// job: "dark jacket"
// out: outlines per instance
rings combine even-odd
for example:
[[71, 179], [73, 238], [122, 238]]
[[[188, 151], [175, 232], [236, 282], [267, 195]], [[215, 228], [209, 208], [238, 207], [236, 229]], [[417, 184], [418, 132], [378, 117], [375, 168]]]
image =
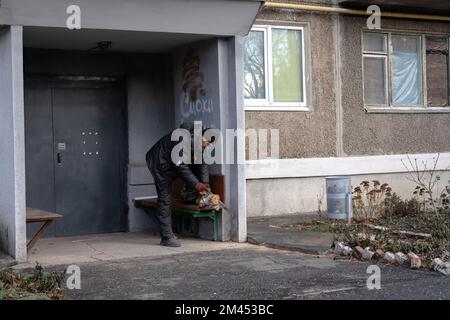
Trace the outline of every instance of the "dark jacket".
[[[179, 176], [186, 184], [188, 188], [195, 189], [196, 185], [201, 181], [202, 183], [209, 184], [209, 172], [207, 164], [192, 164], [191, 165], [182, 163], [177, 165], [172, 162], [171, 156], [172, 150], [179, 142], [177, 141], [171, 141], [172, 132], [162, 138], [147, 152], [146, 157], [147, 164], [155, 180], [155, 182], [161, 186], [170, 185]], [[191, 162], [193, 163], [193, 158]]]

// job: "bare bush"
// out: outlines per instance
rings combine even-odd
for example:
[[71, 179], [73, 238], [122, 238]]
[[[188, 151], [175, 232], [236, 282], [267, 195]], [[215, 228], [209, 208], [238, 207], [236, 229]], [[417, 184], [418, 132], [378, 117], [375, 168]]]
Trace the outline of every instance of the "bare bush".
[[[448, 209], [450, 200], [450, 180], [444, 188], [440, 188], [440, 179], [439, 172], [437, 169], [440, 157], [439, 152], [435, 158], [434, 156], [431, 164], [429, 164], [427, 160], [419, 162], [417, 158], [412, 159], [408, 154], [407, 158], [407, 162], [401, 160], [403, 165], [409, 173], [407, 179], [417, 185], [414, 192], [414, 195], [418, 200], [422, 206], [422, 210], [426, 211], [431, 210], [435, 213], [437, 213], [443, 209]], [[450, 165], [444, 170], [450, 170]]]
[[386, 206], [386, 199], [392, 198], [392, 188], [386, 183], [381, 184], [378, 180], [373, 180], [371, 185], [370, 181], [364, 181], [358, 186], [353, 189], [353, 216], [355, 220], [368, 220], [377, 218], [384, 214]]

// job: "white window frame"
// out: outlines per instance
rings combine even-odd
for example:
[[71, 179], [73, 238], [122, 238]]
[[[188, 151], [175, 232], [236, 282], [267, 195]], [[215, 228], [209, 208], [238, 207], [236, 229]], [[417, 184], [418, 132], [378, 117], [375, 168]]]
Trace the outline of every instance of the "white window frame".
[[[250, 111], [310, 111], [310, 109], [307, 105], [306, 84], [306, 67], [305, 44], [305, 28], [300, 26], [285, 26], [279, 25], [275, 26], [271, 25], [256, 25], [250, 31], [264, 31], [264, 43], [265, 81], [266, 99], [245, 99], [245, 110]], [[273, 99], [273, 79], [272, 42], [272, 29], [296, 30], [301, 31], [302, 57], [302, 91], [303, 102], [275, 102]]]
[[[390, 79], [389, 57], [388, 53], [383, 53], [379, 52], [381, 53], [363, 53], [363, 65], [364, 63], [364, 58], [373, 58], [385, 60], [385, 65], [384, 63], [385, 68], [384, 72], [385, 78], [384, 84], [384, 88], [386, 96], [386, 103], [384, 104], [366, 104], [365, 101], [365, 96], [364, 99], [365, 106], [375, 106], [379, 107], [388, 106], [390, 105], [390, 92], [389, 87]], [[364, 80], [364, 76], [363, 79], [363, 95], [365, 95]], [[364, 71], [364, 64], [363, 66], [363, 73]]]
[[268, 30], [267, 28], [259, 27], [255, 27], [250, 30], [252, 31], [259, 32], [263, 32], [263, 41], [264, 49], [263, 47], [264, 57], [264, 74], [265, 94], [265, 98], [263, 99], [245, 99], [246, 105], [253, 106], [259, 106], [268, 104], [269, 98], [269, 88], [267, 71], [268, 67], [268, 51], [267, 46], [268, 38], [267, 36]]
[[[362, 78], [363, 90], [363, 97], [364, 109], [370, 113], [384, 113], [388, 112], [399, 113], [450, 113], [450, 101], [447, 106], [439, 107], [429, 107], [427, 99], [426, 56], [426, 36], [429, 34], [423, 33], [412, 32], [397, 30], [392, 30], [372, 31], [367, 29], [363, 29], [361, 35]], [[392, 64], [392, 35], [399, 35], [420, 37], [420, 55], [422, 70], [422, 100], [420, 105], [399, 105], [393, 103]], [[375, 57], [375, 56], [387, 58], [386, 68], [387, 68], [385, 85], [387, 85], [387, 104], [367, 104], [364, 95], [364, 57]], [[386, 53], [376, 52], [364, 51], [364, 34], [368, 33], [383, 34], [387, 36]], [[449, 37], [449, 48], [450, 46], [450, 35], [446, 34], [442, 34], [443, 37]]]

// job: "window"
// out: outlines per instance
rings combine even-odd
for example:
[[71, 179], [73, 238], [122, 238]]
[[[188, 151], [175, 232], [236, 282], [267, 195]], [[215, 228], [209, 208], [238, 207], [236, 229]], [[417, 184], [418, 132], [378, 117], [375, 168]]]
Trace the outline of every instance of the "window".
[[449, 105], [450, 99], [450, 84], [449, 79], [450, 75], [449, 54], [449, 37], [426, 36], [426, 64], [427, 92], [427, 98], [428, 106], [433, 107], [441, 107]]
[[245, 40], [245, 57], [244, 74], [245, 96], [246, 99], [251, 99], [257, 101], [266, 99], [266, 60], [265, 49], [266, 33], [264, 29], [260, 31], [251, 31]]
[[364, 32], [362, 45], [363, 59], [364, 102], [367, 108], [392, 108], [396, 109], [434, 107], [448, 107], [450, 98], [449, 78], [450, 74], [449, 61], [449, 36], [428, 36], [408, 34]]
[[365, 53], [363, 58], [364, 68], [364, 95], [366, 104], [380, 105], [384, 105], [388, 103], [387, 76], [387, 65], [388, 61], [387, 42], [387, 34], [368, 34], [364, 37], [363, 50]]
[[421, 37], [415, 36], [391, 35], [391, 55], [392, 66], [391, 70], [392, 78], [392, 99], [393, 105], [404, 106], [414, 106], [423, 105], [422, 88], [422, 68], [423, 70], [421, 54]]
[[255, 108], [259, 110], [295, 109], [306, 106], [304, 59], [304, 33], [303, 28], [266, 26], [267, 27], [254, 27], [245, 40], [244, 69], [244, 92], [247, 109]]

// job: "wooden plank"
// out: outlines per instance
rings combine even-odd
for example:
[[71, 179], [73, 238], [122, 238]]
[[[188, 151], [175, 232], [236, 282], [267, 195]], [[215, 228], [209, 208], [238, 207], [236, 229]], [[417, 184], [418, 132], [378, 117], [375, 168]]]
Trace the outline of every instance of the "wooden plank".
[[[212, 208], [200, 208], [195, 204], [183, 202], [180, 198], [180, 191], [184, 184], [181, 179], [177, 179], [173, 182], [172, 189], [172, 194], [173, 198], [172, 207], [175, 210], [182, 210], [205, 211], [210, 211]], [[222, 202], [225, 202], [225, 177], [222, 175], [210, 175], [210, 184], [212, 192], [219, 195]], [[137, 199], [133, 201], [136, 208], [141, 208], [145, 210], [151, 209], [157, 207], [157, 199]]]
[[199, 208], [199, 206], [197, 204], [187, 203], [181, 200], [173, 200], [173, 209], [176, 210], [185, 210], [204, 211], [211, 211], [211, 209], [209, 208]]
[[45, 222], [49, 220], [55, 220], [63, 217], [62, 216], [62, 215], [42, 210], [30, 208], [27, 208], [26, 213], [26, 222], [29, 223], [41, 222]]
[[[172, 202], [172, 206], [173, 210], [184, 210], [182, 209], [197, 211], [211, 211], [211, 208], [199, 208], [197, 204], [187, 203], [179, 199], [174, 199]], [[134, 203], [137, 208], [147, 209], [156, 208], [157, 204], [157, 200], [151, 199], [147, 200], [136, 200]]]
[[156, 207], [157, 204], [157, 200], [155, 199], [141, 199], [139, 200], [134, 200], [134, 204], [136, 208], [149, 208]]
[[214, 194], [218, 194], [220, 197], [220, 199], [224, 204], [226, 199], [225, 184], [225, 176], [221, 175], [211, 175], [210, 178], [210, 182], [211, 190]]

